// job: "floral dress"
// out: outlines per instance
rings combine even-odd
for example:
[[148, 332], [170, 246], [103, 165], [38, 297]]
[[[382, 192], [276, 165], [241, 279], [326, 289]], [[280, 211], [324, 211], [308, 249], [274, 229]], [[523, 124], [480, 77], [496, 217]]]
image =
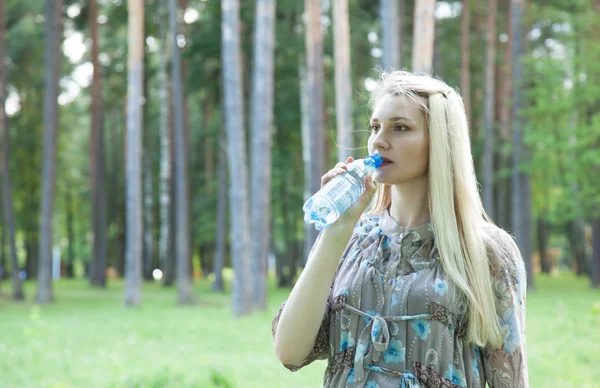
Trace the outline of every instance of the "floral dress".
[[[486, 387], [486, 381], [490, 388], [513, 387], [528, 387], [525, 334], [525, 303], [526, 277], [523, 262], [517, 249], [510, 263], [504, 263], [493, 279], [497, 310], [504, 340], [501, 348], [479, 347], [466, 343], [467, 313], [468, 306], [466, 296], [450, 281], [441, 265], [430, 223], [408, 230], [396, 223], [386, 209], [363, 217], [357, 224], [343, 255], [331, 289], [324, 318], [311, 353], [300, 365], [284, 365], [293, 372], [318, 359], [328, 359], [323, 387], [378, 388], [395, 387]], [[273, 321], [274, 335], [285, 301]]]

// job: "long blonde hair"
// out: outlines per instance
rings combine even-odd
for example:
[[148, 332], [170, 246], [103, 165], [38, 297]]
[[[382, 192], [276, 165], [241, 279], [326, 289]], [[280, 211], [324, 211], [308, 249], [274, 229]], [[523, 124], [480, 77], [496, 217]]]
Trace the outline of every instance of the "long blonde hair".
[[[451, 88], [445, 83], [428, 75], [399, 71], [383, 73], [379, 87], [371, 96], [370, 105], [371, 111], [384, 95], [389, 94], [406, 97], [420, 105], [427, 117], [429, 140], [429, 208], [436, 244], [440, 254], [440, 261], [448, 277], [467, 297], [468, 305], [467, 342], [481, 346], [489, 344], [499, 347], [503, 340], [496, 310], [492, 279], [500, 261], [510, 260], [510, 255], [519, 254], [513, 241], [507, 233], [494, 225], [484, 211], [478, 189], [471, 151], [468, 126], [462, 99], [457, 91]], [[391, 203], [391, 185], [378, 184], [376, 193], [369, 207], [372, 213], [389, 207]]]

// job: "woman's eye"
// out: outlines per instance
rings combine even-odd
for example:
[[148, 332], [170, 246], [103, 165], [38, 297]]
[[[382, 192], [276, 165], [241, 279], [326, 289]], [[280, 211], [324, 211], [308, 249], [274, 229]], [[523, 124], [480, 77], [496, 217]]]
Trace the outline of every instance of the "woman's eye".
[[379, 127], [375, 125], [373, 125], [372, 127], [371, 125], [371, 129], [373, 132], [377, 132], [379, 128]]
[[401, 131], [407, 130], [407, 127], [403, 125], [397, 125], [395, 128], [396, 130]]

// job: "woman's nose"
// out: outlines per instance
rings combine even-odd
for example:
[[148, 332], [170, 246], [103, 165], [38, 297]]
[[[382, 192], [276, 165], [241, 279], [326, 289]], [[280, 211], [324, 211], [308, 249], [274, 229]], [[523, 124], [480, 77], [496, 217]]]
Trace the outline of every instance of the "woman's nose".
[[380, 130], [374, 137], [372, 142], [374, 149], [382, 148], [387, 149], [389, 146], [389, 144], [385, 138], [385, 137], [382, 130]]

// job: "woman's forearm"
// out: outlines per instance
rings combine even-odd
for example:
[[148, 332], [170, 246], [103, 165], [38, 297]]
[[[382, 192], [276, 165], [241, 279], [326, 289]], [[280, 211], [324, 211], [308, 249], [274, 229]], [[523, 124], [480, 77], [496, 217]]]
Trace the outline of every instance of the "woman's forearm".
[[306, 265], [293, 289], [290, 294], [281, 314], [275, 335], [275, 351], [277, 356], [282, 363], [288, 365], [299, 365], [311, 352], [319, 329], [322, 322], [331, 285], [338, 267], [342, 255], [351, 237], [355, 222], [335, 223], [323, 231], [307, 261]]

